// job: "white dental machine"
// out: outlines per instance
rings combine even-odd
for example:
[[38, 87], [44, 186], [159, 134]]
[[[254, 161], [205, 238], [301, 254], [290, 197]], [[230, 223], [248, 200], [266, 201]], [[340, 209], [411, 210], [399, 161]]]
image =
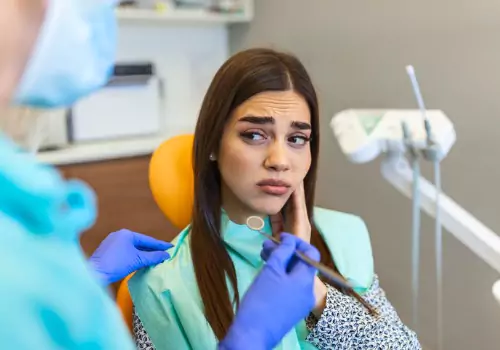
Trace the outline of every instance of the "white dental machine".
[[[412, 297], [413, 327], [418, 325], [418, 297], [420, 254], [420, 213], [421, 209], [435, 219], [435, 244], [436, 260], [438, 348], [442, 350], [442, 226], [493, 268], [500, 272], [500, 236], [484, 225], [445, 194], [441, 192], [440, 163], [447, 155], [456, 140], [456, 134], [452, 122], [441, 110], [426, 110], [413, 67], [408, 65], [407, 70], [419, 108], [414, 110], [365, 110], [353, 109], [341, 111], [333, 117], [330, 124], [344, 154], [352, 163], [367, 163], [379, 156], [383, 157], [381, 168], [382, 176], [405, 196], [412, 199]], [[419, 160], [430, 161], [434, 167], [434, 184], [420, 176]], [[500, 280], [493, 285], [492, 292], [500, 304]]]

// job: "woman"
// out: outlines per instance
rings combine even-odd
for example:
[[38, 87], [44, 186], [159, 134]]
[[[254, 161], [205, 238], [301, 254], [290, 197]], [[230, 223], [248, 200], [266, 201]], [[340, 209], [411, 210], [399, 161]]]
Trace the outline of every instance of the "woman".
[[235, 54], [220, 68], [206, 94], [196, 128], [193, 154], [195, 181], [192, 224], [176, 238], [171, 260], [151, 269], [138, 272], [129, 284], [135, 308], [135, 335], [138, 346], [143, 349], [214, 349], [218, 339], [223, 338], [232, 320], [241, 297], [263, 264], [260, 254], [265, 238], [245, 225], [246, 219], [254, 214], [266, 219], [264, 230], [269, 233], [290, 232], [320, 248], [322, 262], [334, 268], [355, 286], [356, 293], [345, 295], [317, 277], [314, 286], [316, 305], [311, 315], [284, 338], [278, 349], [364, 349], [370, 348], [421, 349], [416, 336], [403, 324], [386, 298], [374, 274], [371, 247], [367, 230], [361, 219], [351, 215], [313, 207], [319, 147], [319, 115], [316, 93], [307, 72], [300, 62], [292, 56], [266, 49], [252, 49]]

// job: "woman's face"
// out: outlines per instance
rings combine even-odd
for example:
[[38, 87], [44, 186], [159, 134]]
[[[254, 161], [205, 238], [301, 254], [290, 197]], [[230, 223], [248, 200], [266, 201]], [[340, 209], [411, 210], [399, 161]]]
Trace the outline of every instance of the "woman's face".
[[309, 141], [311, 134], [311, 115], [306, 101], [294, 91], [284, 91], [282, 92], [263, 92], [252, 97], [240, 105], [233, 113], [224, 130], [220, 146], [219, 153], [215, 155], [217, 160], [222, 179], [222, 202], [231, 219], [243, 224], [249, 215], [270, 215], [278, 213], [283, 207], [295, 189], [304, 179], [311, 165], [311, 155]]

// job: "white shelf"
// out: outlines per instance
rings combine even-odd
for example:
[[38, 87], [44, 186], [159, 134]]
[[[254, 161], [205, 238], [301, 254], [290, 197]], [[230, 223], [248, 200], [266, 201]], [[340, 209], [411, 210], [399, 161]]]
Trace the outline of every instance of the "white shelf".
[[227, 14], [221, 13], [211, 12], [203, 10], [167, 10], [162, 12], [144, 9], [117, 9], [117, 16], [120, 21], [138, 21], [155, 22], [188, 23], [201, 23], [224, 24], [249, 22], [253, 19], [253, 15], [248, 11], [240, 13]]
[[142, 138], [120, 140], [114, 140], [72, 145], [59, 150], [49, 151], [43, 151], [37, 154], [38, 161], [57, 166], [70, 164], [74, 164], [101, 161], [126, 158], [151, 154], [160, 144], [169, 137], [144, 137]]

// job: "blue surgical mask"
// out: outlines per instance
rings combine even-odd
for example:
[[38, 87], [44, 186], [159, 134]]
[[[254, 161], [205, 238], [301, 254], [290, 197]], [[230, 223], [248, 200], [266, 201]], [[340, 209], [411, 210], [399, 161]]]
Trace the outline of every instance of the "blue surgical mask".
[[13, 103], [18, 105], [41, 108], [67, 107], [105, 85], [108, 81], [113, 71], [115, 57], [117, 37], [117, 23], [114, 9], [118, 0], [49, 0], [45, 18], [32, 54], [19, 85]]

